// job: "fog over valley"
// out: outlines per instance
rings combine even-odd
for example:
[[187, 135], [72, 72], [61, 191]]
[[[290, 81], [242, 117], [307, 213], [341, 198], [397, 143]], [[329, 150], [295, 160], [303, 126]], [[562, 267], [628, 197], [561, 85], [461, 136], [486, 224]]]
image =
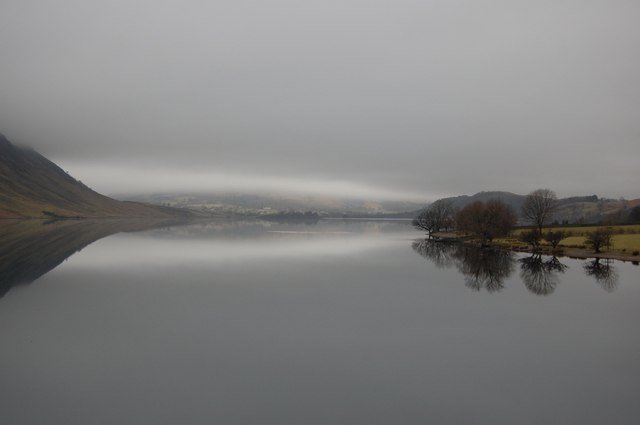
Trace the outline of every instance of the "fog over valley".
[[537, 187], [552, 187], [561, 196], [595, 194], [614, 197], [637, 197], [640, 120], [639, 2], [624, 1], [461, 1], [247, 1], [185, 2], [117, 1], [95, 4], [67, 0], [52, 2], [5, 1], [0, 8], [0, 53], [4, 61], [0, 89], [0, 129], [10, 140], [32, 146], [96, 190], [111, 194], [201, 190], [273, 191], [426, 202], [444, 196], [500, 189], [524, 194]]

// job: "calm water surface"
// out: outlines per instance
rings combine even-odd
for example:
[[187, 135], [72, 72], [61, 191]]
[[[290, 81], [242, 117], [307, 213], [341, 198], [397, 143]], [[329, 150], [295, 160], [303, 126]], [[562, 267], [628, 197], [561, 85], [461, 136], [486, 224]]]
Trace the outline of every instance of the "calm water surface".
[[[17, 226], [0, 227], [4, 244], [0, 267], [4, 295], [0, 300], [0, 422], [8, 424], [296, 424], [637, 424], [640, 417], [640, 268], [628, 263], [587, 261], [478, 251], [427, 243], [411, 227], [401, 223], [335, 221], [315, 224], [215, 223], [164, 227], [138, 232], [139, 226], [101, 228], [99, 224], [39, 224], [35, 230]], [[131, 231], [103, 237], [118, 230]]]

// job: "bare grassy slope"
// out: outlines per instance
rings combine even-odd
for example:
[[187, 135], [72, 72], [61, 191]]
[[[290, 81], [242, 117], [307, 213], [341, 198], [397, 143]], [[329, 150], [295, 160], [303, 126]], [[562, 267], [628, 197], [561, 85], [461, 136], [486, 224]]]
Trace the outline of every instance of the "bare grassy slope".
[[95, 192], [69, 175], [55, 164], [33, 150], [15, 146], [0, 134], [0, 218], [13, 218], [76, 217], [96, 218], [113, 217], [155, 217], [159, 218], [191, 215], [190, 211], [153, 206], [132, 202], [120, 202]]

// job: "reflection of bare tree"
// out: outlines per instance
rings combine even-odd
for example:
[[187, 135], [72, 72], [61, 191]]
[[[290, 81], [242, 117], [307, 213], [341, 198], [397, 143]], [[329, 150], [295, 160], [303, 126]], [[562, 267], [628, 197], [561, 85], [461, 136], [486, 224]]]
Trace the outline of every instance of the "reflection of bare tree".
[[597, 283], [606, 291], [610, 292], [614, 291], [618, 283], [618, 275], [613, 265], [613, 260], [596, 258], [596, 259], [588, 262], [584, 264], [584, 269], [587, 275], [595, 278]]
[[458, 270], [465, 276], [465, 285], [470, 288], [479, 291], [484, 288], [491, 293], [500, 291], [504, 286], [504, 280], [510, 276], [514, 268], [514, 256], [511, 251], [501, 250], [486, 249], [471, 247], [459, 246], [454, 255], [458, 261], [457, 266]]
[[558, 273], [564, 273], [567, 267], [555, 256], [547, 260], [543, 259], [542, 255], [534, 254], [532, 256], [520, 259], [521, 277], [527, 289], [531, 292], [537, 295], [548, 295], [554, 292], [555, 288], [559, 284]]
[[454, 261], [453, 254], [457, 247], [456, 245], [447, 243], [440, 243], [427, 239], [418, 239], [413, 242], [412, 247], [414, 250], [422, 256], [431, 260], [439, 268], [447, 268], [454, 265]]
[[450, 267], [455, 265], [465, 278], [465, 285], [470, 288], [479, 291], [484, 288], [489, 292], [499, 292], [504, 286], [504, 281], [513, 271], [514, 265], [514, 254], [510, 251], [471, 247], [461, 245], [436, 242], [429, 240], [415, 240], [412, 245], [413, 249], [418, 253], [434, 262], [437, 267]]

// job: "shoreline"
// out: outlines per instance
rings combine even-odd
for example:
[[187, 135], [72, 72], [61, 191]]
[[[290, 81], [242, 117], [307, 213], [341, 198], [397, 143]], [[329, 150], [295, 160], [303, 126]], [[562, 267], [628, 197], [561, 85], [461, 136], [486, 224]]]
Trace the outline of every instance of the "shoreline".
[[[560, 246], [555, 250], [548, 246], [544, 246], [536, 248], [526, 247], [522, 245], [515, 245], [506, 241], [497, 240], [487, 247], [507, 250], [515, 252], [553, 256], [560, 257], [566, 257], [578, 259], [611, 259], [626, 262], [631, 262], [635, 264], [640, 264], [640, 255], [632, 255], [632, 253], [611, 251], [607, 251], [598, 253], [584, 248], [568, 247]], [[462, 236], [454, 233], [442, 232], [432, 234], [432, 241], [438, 243], [452, 243], [465, 245], [469, 246], [480, 247], [480, 243], [467, 239], [469, 236]]]
[[496, 244], [492, 246], [502, 249], [506, 249], [515, 252], [534, 254], [538, 254], [559, 257], [567, 257], [577, 259], [611, 259], [625, 262], [640, 263], [640, 256], [635, 256], [629, 253], [613, 252], [604, 252], [596, 253], [587, 249], [575, 248], [561, 248], [554, 250], [549, 248], [535, 249], [508, 246], [506, 245]]

